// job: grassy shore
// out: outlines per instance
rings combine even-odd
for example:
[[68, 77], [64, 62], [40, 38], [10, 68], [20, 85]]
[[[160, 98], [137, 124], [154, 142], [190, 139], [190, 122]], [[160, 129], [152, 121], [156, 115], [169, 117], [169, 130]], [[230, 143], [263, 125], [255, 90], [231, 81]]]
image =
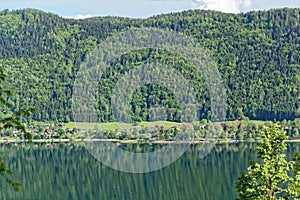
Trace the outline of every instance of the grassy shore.
[[[151, 122], [141, 121], [143, 122], [139, 122], [135, 125], [127, 123], [112, 122], [100, 123], [79, 122], [75, 122], [63, 123], [65, 129], [66, 128], [79, 128], [84, 130], [88, 130], [98, 128], [98, 129], [106, 131], [111, 130], [117, 130], [115, 129], [121, 130], [128, 129], [132, 129], [136, 127], [142, 127], [147, 126], [151, 127], [158, 126], [164, 126], [165, 128], [169, 128], [175, 126], [179, 126], [183, 124], [177, 122], [163, 121], [159, 121]], [[248, 120], [258, 125], [264, 125], [266, 121], [260, 120]], [[54, 122], [35, 122], [36, 124], [45, 126], [49, 126], [49, 125]], [[225, 121], [228, 123], [232, 122], [233, 123], [236, 121]]]
[[[196, 139], [191, 141], [187, 141], [181, 140], [183, 141], [175, 140], [160, 140], [140, 141], [136, 139], [134, 140], [129, 140], [109, 139], [35, 139], [31, 141], [33, 142], [31, 143], [58, 143], [79, 142], [111, 142], [123, 144], [129, 144], [146, 143], [159, 144], [180, 143], [191, 143], [195, 144], [200, 143], [204, 143], [208, 141], [206, 141], [202, 139]], [[242, 140], [222, 139], [218, 139], [217, 142], [220, 143], [225, 143], [246, 142], [261, 142], [258, 140], [254, 140], [250, 141]], [[24, 142], [24, 140], [9, 138], [11, 139], [0, 139], [0, 143], [19, 143]], [[300, 139], [289, 139], [291, 140], [286, 140], [283, 142], [292, 143], [292, 142], [296, 143], [300, 142]]]
[[[173, 143], [179, 141], [170, 141], [170, 137], [160, 137], [154, 136], [153, 138], [143, 137], [136, 138], [131, 136], [121, 137], [123, 132], [127, 133], [133, 130], [137, 132], [141, 130], [144, 131], [143, 127], [150, 127], [150, 132], [154, 130], [158, 132], [162, 130], [160, 127], [173, 130], [173, 126], [179, 127], [179, 131], [183, 127], [189, 126], [189, 124], [185, 124], [173, 122], [163, 121], [157, 121], [155, 122], [141, 122], [133, 124], [120, 123], [116, 122], [100, 123], [76, 122], [72, 122], [60, 124], [54, 124], [54, 122], [34, 122], [34, 126], [35, 125], [41, 126], [43, 131], [49, 130], [51, 131], [56, 129], [56, 133], [54, 132], [52, 133], [56, 134], [58, 131], [57, 127], [63, 128], [67, 132], [63, 133], [59, 133], [62, 135], [54, 135], [56, 137], [45, 137], [33, 138], [33, 142], [45, 142], [49, 143], [54, 142], [56, 143], [61, 142], [71, 142], [94, 141], [112, 142], [121, 143]], [[96, 131], [107, 131], [109, 132], [107, 137], [111, 139], [100, 139], [98, 138], [89, 139], [86, 133], [93, 133]], [[245, 142], [250, 140], [233, 140], [236, 139], [248, 139], [246, 138], [233, 137], [233, 133], [228, 135], [230, 136], [227, 138], [225, 137], [217, 139], [219, 143], [230, 142]], [[9, 137], [0, 139], [0, 143], [19, 142], [25, 142], [21, 139], [16, 137]], [[233, 121], [226, 121], [226, 124], [230, 127], [237, 127], [240, 121], [237, 120]], [[264, 125], [267, 121], [254, 120], [250, 120], [246, 122], [250, 122], [255, 124], [259, 126]], [[206, 142], [199, 134], [193, 142], [193, 143], [197, 143]], [[300, 142], [300, 138], [292, 139], [286, 141], [288, 142]], [[109, 130], [118, 134], [118, 137], [111, 137]], [[255, 143], [260, 141], [254, 140]], [[48, 138], [46, 139], [38, 139], [40, 138]], [[143, 131], [142, 134], [146, 135]], [[168, 134], [174, 134], [169, 132]], [[77, 129], [74, 133], [75, 128]], [[254, 135], [253, 139], [256, 137]], [[118, 138], [116, 139], [112, 139], [113, 138]], [[67, 129], [71, 129], [71, 131]]]
[[139, 126], [146, 126], [153, 127], [158, 125], [159, 126], [163, 126], [167, 128], [169, 128], [173, 126], [179, 126], [182, 124], [180, 123], [165, 121], [157, 121], [155, 122], [140, 122], [135, 125], [131, 124], [115, 122], [99, 123], [78, 122], [71, 122], [64, 124], [64, 127], [67, 128], [78, 128], [86, 130], [91, 129], [95, 129], [93, 128], [97, 127], [102, 130], [112, 130], [121, 129], [119, 130], [126, 129], [132, 129]]

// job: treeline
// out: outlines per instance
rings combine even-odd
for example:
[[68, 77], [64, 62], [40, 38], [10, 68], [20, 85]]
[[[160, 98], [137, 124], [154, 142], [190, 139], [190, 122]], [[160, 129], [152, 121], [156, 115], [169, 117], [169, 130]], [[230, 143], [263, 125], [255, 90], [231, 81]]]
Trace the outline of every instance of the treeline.
[[[227, 112], [226, 116], [228, 120], [237, 119], [241, 113], [251, 119], [268, 120], [294, 119], [300, 116], [299, 102], [300, 80], [300, 9], [285, 9], [252, 12], [241, 14], [227, 14], [219, 12], [197, 10], [156, 16], [146, 19], [135, 19], [112, 17], [98, 17], [82, 20], [65, 19], [53, 14], [31, 9], [10, 11], [4, 10], [0, 12], [0, 66], [4, 68], [7, 74], [6, 87], [14, 92], [10, 100], [14, 105], [13, 110], [18, 110], [23, 107], [34, 107], [36, 111], [29, 120], [50, 121], [62, 121], [66, 122], [74, 120], [72, 114], [72, 97], [75, 78], [80, 66], [85, 60], [90, 52], [103, 40], [119, 32], [135, 27], [153, 27], [174, 30], [196, 39], [199, 44], [206, 49], [217, 64], [226, 87], [227, 101]], [[182, 58], [154, 49], [149, 49], [126, 53], [113, 63], [99, 84], [97, 102], [95, 106], [100, 122], [114, 121], [110, 104], [113, 89], [116, 84], [130, 69], [134, 69], [138, 65], [156, 61], [179, 70], [186, 79], [190, 80], [198, 97], [200, 108], [196, 117], [200, 119], [211, 119], [210, 106], [210, 97], [200, 73]], [[172, 121], [182, 121], [180, 106], [171, 90], [154, 84], [148, 84], [133, 93], [130, 105], [130, 116], [135, 121], [151, 121], [151, 107], [158, 105], [165, 107], [164, 111], [165, 119]], [[2, 114], [9, 113], [4, 107]]]
[[[180, 139], [184, 140], [188, 137], [194, 138], [196, 140], [210, 139], [215, 137], [216, 140], [225, 140], [227, 139], [239, 141], [250, 141], [261, 140], [261, 132], [267, 128], [274, 124], [274, 122], [268, 121], [264, 123], [258, 123], [253, 121], [247, 120], [241, 120], [229, 121], [225, 123], [221, 124], [219, 131], [213, 136], [209, 135], [212, 133], [211, 129], [214, 125], [210, 122], [206, 120], [201, 121], [196, 123], [184, 125], [179, 127], [173, 127], [169, 128], [161, 126], [149, 127], [137, 127], [131, 130], [114, 130], [98, 131], [94, 134], [93, 138], [102, 138], [117, 139], [124, 140], [137, 139], [143, 142], [146, 142], [158, 140], [173, 140]], [[282, 130], [284, 131], [290, 140], [295, 139], [299, 139], [300, 137], [299, 128], [300, 130], [300, 120], [295, 120], [289, 121], [284, 120], [284, 121], [275, 123], [280, 125]]]
[[[290, 140], [295, 139], [300, 139], [300, 119], [290, 120], [284, 120], [280, 122], [265, 121], [267, 122], [249, 120], [247, 117], [239, 120], [229, 121], [222, 123], [213, 123], [207, 120], [185, 124], [175, 125], [171, 127], [165, 126], [163, 124], [159, 125], [145, 126], [137, 123], [130, 128], [120, 128], [118, 127], [105, 130], [101, 129], [101, 125], [96, 125], [92, 129], [92, 126], [88, 129], [77, 127], [72, 128], [66, 127], [61, 123], [54, 123], [41, 125], [35, 122], [27, 126], [27, 131], [32, 135], [32, 139], [84, 139], [88, 138], [99, 139], [136, 140], [145, 143], [160, 140], [189, 140], [193, 139], [198, 140], [204, 140], [214, 138], [217, 140], [225, 140], [227, 139], [241, 141], [245, 140], [250, 141], [261, 140], [261, 133], [268, 127], [277, 123], [286, 134]], [[0, 134], [4, 139], [17, 139], [24, 140], [24, 133], [20, 131], [16, 131], [15, 129], [7, 129]]]

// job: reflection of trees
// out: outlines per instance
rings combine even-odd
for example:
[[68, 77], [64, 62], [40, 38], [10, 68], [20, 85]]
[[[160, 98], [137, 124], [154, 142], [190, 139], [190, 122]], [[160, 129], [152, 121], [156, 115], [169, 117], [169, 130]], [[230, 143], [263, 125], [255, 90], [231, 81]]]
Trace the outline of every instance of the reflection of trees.
[[[133, 174], [120, 172], [106, 167], [96, 160], [82, 147], [74, 145], [62, 144], [54, 144], [53, 149], [48, 149], [45, 144], [32, 144], [23, 146], [10, 144], [6, 146], [1, 145], [0, 153], [15, 172], [14, 179], [22, 183], [21, 192], [15, 193], [9, 189], [4, 180], [0, 181], [0, 185], [1, 189], [0, 198], [15, 199], [44, 199], [46, 197], [50, 199], [135, 199], [235, 199], [236, 197], [233, 186], [240, 172], [246, 169], [250, 160], [255, 159], [255, 143], [241, 143], [239, 144], [217, 144], [213, 150], [203, 159], [198, 159], [198, 152], [202, 145], [191, 145], [184, 155], [174, 163], [167, 167], [158, 171], [144, 174]], [[136, 145], [131, 145], [127, 146], [130, 150], [134, 151], [141, 147], [141, 151], [148, 150], [154, 150], [155, 145], [150, 146]], [[288, 144], [288, 158], [295, 151], [300, 151], [300, 144]]]

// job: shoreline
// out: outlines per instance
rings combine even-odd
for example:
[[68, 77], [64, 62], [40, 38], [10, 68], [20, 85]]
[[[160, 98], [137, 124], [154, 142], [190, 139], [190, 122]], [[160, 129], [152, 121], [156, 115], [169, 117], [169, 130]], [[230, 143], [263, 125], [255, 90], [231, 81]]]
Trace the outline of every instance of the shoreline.
[[[134, 139], [136, 140], [129, 140], [109, 139], [89, 139], [85, 138], [87, 139], [35, 139], [30, 142], [27, 141], [29, 140], [11, 139], [0, 139], [0, 144], [5, 143], [21, 143], [25, 142], [30, 143], [58, 143], [79, 142], [111, 142], [123, 144], [166, 144], [185, 143], [195, 144], [204, 143], [209, 143], [205, 140], [198, 140], [186, 141], [182, 140], [182, 141], [169, 140], [165, 140], [141, 141]], [[217, 140], [216, 143], [232, 143], [249, 142], [253, 143], [254, 142], [260, 142], [260, 140], [254, 140], [250, 141], [244, 140], [233, 140], [227, 139], [229, 140]], [[300, 143], [300, 139], [292, 139], [288, 140], [284, 140], [284, 142], [289, 143]]]

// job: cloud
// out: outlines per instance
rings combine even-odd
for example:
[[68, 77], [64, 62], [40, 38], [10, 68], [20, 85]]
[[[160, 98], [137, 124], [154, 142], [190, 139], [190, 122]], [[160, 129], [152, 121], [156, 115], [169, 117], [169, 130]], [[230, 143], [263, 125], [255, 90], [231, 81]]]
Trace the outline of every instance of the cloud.
[[199, 9], [212, 10], [224, 12], [229, 13], [239, 13], [244, 9], [250, 8], [252, 3], [251, 0], [192, 0], [192, 5], [194, 9]]
[[89, 14], [77, 14], [79, 15], [71, 16], [65, 16], [64, 18], [79, 19], [84, 19], [94, 17], [93, 15]]

